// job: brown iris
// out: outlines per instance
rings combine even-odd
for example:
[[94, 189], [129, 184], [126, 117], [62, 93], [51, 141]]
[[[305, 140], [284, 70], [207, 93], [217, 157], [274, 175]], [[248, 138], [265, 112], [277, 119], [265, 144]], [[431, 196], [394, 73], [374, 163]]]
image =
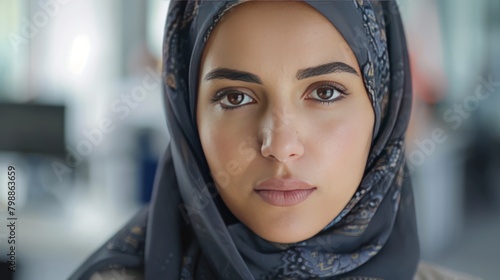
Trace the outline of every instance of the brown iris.
[[243, 98], [244, 98], [242, 93], [231, 93], [227, 95], [227, 98], [230, 103], [234, 105], [238, 105], [242, 102]]
[[334, 89], [326, 87], [322, 87], [317, 89], [317, 96], [322, 99], [327, 99], [331, 98], [334, 93]]

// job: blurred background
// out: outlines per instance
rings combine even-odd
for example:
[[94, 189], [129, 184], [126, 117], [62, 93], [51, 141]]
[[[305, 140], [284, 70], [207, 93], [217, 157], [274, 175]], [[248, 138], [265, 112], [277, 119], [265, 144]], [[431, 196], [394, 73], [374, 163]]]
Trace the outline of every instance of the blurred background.
[[[5, 262], [9, 252], [7, 220], [7, 166], [16, 167], [16, 273], [8, 274], [6, 265], [0, 266], [0, 279], [30, 280], [35, 279], [65, 279], [96, 249], [101, 245], [150, 199], [156, 164], [169, 139], [163, 111], [159, 76], [164, 23], [169, 0], [1, 0], [0, 5], [0, 261]], [[500, 271], [500, 155], [500, 30], [500, 0], [400, 0], [399, 4], [405, 26], [411, 59], [414, 85], [414, 102], [407, 142], [407, 156], [414, 187], [422, 257], [426, 260], [488, 279], [499, 279]]]

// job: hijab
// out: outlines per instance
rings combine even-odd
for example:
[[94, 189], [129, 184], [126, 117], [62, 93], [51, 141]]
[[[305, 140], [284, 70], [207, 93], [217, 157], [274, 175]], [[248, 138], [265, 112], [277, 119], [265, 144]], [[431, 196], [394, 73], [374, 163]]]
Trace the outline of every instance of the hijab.
[[210, 33], [226, 12], [245, 1], [172, 1], [169, 7], [164, 37], [162, 76], [166, 117], [171, 139], [161, 160], [157, 172], [151, 204], [136, 216], [99, 251], [92, 258], [108, 265], [113, 263], [144, 269], [146, 279], [398, 279], [413, 279], [419, 260], [419, 247], [412, 189], [404, 157], [404, 138], [410, 115], [412, 92], [406, 40], [398, 8], [395, 1], [348, 0], [344, 1], [304, 1], [318, 11], [333, 24], [345, 39], [357, 59], [375, 115], [373, 138], [364, 176], [354, 195], [340, 213], [321, 232], [304, 241], [290, 244], [271, 243], [261, 238], [232, 216], [218, 195], [202, 149], [196, 122], [197, 83], [202, 53]]

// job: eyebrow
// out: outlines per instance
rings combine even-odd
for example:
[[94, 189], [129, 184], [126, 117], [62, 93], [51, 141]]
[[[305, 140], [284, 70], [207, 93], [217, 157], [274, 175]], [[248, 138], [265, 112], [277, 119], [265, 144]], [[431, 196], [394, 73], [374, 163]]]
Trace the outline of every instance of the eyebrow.
[[[297, 80], [305, 79], [310, 77], [333, 73], [343, 72], [355, 74], [355, 75], [360, 76], [355, 69], [349, 65], [342, 62], [333, 62], [331, 63], [323, 64], [321, 65], [298, 70], [296, 76]], [[261, 79], [256, 75], [248, 72], [226, 68], [216, 68], [208, 73], [205, 77], [205, 80], [218, 79], [224, 79], [235, 80], [253, 83], [262, 84]]]
[[205, 80], [218, 79], [224, 79], [235, 80], [254, 83], [261, 84], [262, 84], [262, 82], [260, 78], [256, 75], [248, 72], [230, 69], [228, 68], [216, 68], [208, 73], [205, 77]]
[[317, 66], [308, 68], [297, 71], [296, 78], [299, 80], [311, 77], [316, 76], [332, 73], [344, 72], [359, 75], [355, 69], [349, 65], [345, 63], [341, 62], [334, 62], [330, 63], [324, 64]]

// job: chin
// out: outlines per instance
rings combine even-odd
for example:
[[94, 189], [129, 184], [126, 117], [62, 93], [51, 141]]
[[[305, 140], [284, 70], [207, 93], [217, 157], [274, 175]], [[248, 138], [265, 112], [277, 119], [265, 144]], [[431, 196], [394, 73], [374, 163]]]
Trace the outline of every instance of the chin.
[[281, 243], [297, 243], [308, 239], [319, 233], [334, 217], [311, 214], [318, 211], [316, 209], [317, 202], [312, 201], [308, 204], [304, 204], [299, 207], [286, 208], [278, 207], [249, 207], [257, 210], [250, 212], [252, 213], [244, 212], [237, 218], [256, 234], [263, 239], [270, 242]]
[[262, 238], [270, 242], [279, 243], [296, 243], [301, 242], [310, 238], [316, 234], [300, 234], [302, 233], [296, 234], [290, 234], [290, 232], [284, 232], [281, 234], [274, 234], [263, 236], [259, 236]]
[[296, 243], [301, 242], [310, 238], [317, 234], [321, 230], [303, 230], [311, 227], [305, 225], [299, 228], [295, 227], [294, 228], [286, 227], [279, 227], [277, 226], [272, 229], [273, 230], [253, 231], [262, 238], [270, 242], [281, 243]]

